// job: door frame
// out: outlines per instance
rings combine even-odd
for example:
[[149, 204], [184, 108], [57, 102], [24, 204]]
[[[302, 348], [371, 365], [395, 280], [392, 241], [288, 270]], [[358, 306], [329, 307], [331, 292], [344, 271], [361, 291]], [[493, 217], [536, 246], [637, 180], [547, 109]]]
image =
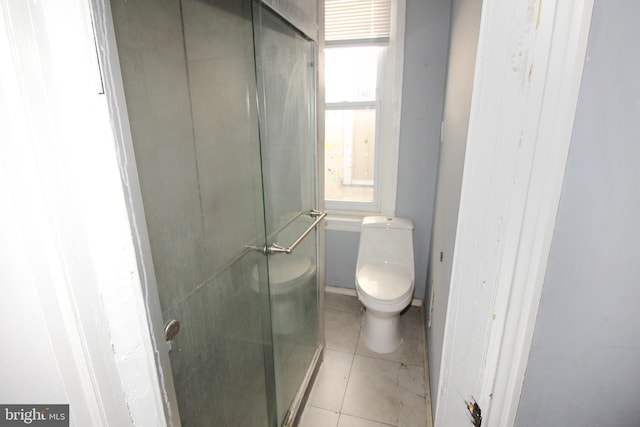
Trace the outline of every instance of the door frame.
[[509, 1], [485, 0], [483, 4], [456, 236], [437, 402], [434, 426], [472, 425], [468, 402], [477, 402], [482, 412], [483, 426], [512, 426], [515, 421], [536, 320], [563, 181], [587, 45], [593, 0]]
[[[172, 373], [168, 349], [165, 343], [164, 326], [145, 215], [142, 196], [135, 159], [132, 137], [113, 23], [112, 13], [109, 0], [90, 0], [95, 40], [105, 92], [110, 114], [114, 143], [120, 169], [122, 184], [130, 225], [132, 231], [131, 238], [135, 249], [139, 279], [145, 305], [138, 314], [146, 317], [153, 349], [148, 357], [153, 359], [155, 363], [154, 369], [158, 379], [158, 390], [155, 394], [156, 405], [162, 405], [167, 425], [172, 427], [181, 425], [175, 388]], [[135, 379], [121, 372], [121, 381], [125, 384]], [[130, 406], [136, 402], [129, 402]]]
[[[20, 272], [19, 278], [2, 268], [0, 276], [21, 295], [27, 295], [32, 303], [29, 314], [46, 326], [37, 336], [48, 336], [41, 344], [50, 346], [52, 358], [46, 362], [31, 353], [22, 364], [43, 379], [38, 395], [56, 395], [57, 403], [68, 403], [71, 416], [78, 425], [135, 425], [140, 426], [179, 425], [166, 416], [167, 408], [164, 404], [168, 391], [160, 381], [156, 367], [159, 356], [145, 308], [149, 301], [138, 279], [144, 275], [136, 256], [139, 233], [138, 224], [128, 221], [126, 199], [131, 197], [133, 183], [122, 176], [118, 163], [130, 159], [120, 140], [115, 141], [110, 121], [123, 118], [109, 114], [103, 90], [103, 78], [98, 61], [92, 28], [92, 16], [104, 16], [103, 4], [76, 0], [54, 5], [47, 2], [1, 2], [0, 7], [0, 44], [0, 72], [3, 94], [0, 107], [6, 113], [0, 150], [5, 155], [0, 162], [0, 205], [18, 227], [9, 237], [12, 250], [3, 252]], [[109, 21], [98, 20], [103, 34]], [[29, 346], [13, 349], [20, 357]], [[52, 370], [33, 365], [34, 360]]]

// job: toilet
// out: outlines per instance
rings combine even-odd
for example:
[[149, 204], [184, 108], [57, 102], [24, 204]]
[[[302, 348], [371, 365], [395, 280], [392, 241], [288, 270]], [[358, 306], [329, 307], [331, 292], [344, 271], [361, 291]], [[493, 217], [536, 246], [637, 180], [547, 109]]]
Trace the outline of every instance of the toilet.
[[[311, 239], [307, 239], [298, 246], [294, 253], [272, 255], [268, 256], [269, 291], [271, 306], [271, 326], [274, 333], [283, 336], [294, 336], [303, 330], [310, 310], [315, 310], [316, 275], [315, 242]], [[279, 225], [284, 226], [272, 240], [284, 245], [288, 245], [296, 240], [307, 226], [306, 218], [298, 220], [295, 224], [289, 224], [292, 218], [299, 216], [298, 212], [288, 212], [281, 215]], [[259, 266], [255, 265], [252, 272], [252, 287], [258, 294], [260, 285]]]
[[411, 303], [415, 284], [413, 238], [413, 225], [410, 219], [392, 217], [370, 216], [363, 219], [362, 223], [355, 278], [357, 295], [366, 310], [364, 316], [361, 335], [368, 348], [378, 353], [390, 353], [398, 348], [402, 339], [399, 332], [399, 314]]
[[[313, 259], [303, 255], [292, 254], [273, 256], [269, 258], [269, 287], [271, 299], [272, 321], [272, 330], [279, 335], [291, 335], [299, 332], [305, 325], [305, 315], [310, 302], [309, 291], [315, 289], [314, 283], [316, 267]], [[252, 289], [259, 294], [259, 266], [255, 265], [252, 272]]]

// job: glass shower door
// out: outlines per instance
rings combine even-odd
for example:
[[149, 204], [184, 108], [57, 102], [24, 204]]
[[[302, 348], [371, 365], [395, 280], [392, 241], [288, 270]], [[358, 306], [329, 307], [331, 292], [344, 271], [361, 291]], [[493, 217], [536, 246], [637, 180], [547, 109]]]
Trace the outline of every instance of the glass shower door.
[[300, 393], [319, 357], [318, 318], [317, 226], [324, 216], [316, 211], [316, 156], [314, 43], [255, 0], [110, 0], [128, 114], [163, 321], [167, 324], [167, 335], [173, 383], [182, 426], [277, 426], [289, 421], [290, 408], [300, 402]]
[[163, 321], [179, 321], [180, 330], [169, 328], [169, 355], [182, 426], [276, 426], [275, 389], [267, 265], [267, 257], [249, 247], [264, 247], [266, 243], [253, 32], [253, 2], [244, 0], [187, 0], [175, 1], [139, 0], [111, 0], [111, 7], [129, 118]]
[[261, 138], [267, 241], [286, 249], [299, 242], [290, 253], [274, 251], [268, 258], [278, 420], [279, 426], [286, 420], [289, 411], [314, 364], [314, 358], [318, 357], [319, 342], [318, 333], [317, 230], [316, 224], [324, 217], [316, 210], [316, 156], [314, 43], [263, 5], [254, 19], [256, 25], [256, 47], [258, 71], [258, 86], [261, 97]]

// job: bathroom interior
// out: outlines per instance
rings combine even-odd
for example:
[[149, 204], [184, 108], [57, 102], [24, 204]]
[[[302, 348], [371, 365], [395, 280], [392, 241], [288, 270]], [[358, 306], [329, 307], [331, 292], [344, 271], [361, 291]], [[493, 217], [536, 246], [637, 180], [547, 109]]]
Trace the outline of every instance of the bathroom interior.
[[[379, 215], [371, 230], [402, 230], [404, 242], [398, 250], [384, 233], [379, 239], [394, 250], [382, 262], [406, 265], [406, 284], [394, 318], [362, 320], [366, 346], [382, 354], [396, 351], [402, 338], [396, 331], [383, 340], [384, 330], [398, 328], [398, 313], [419, 313], [419, 352], [426, 352], [425, 327], [435, 312], [427, 287], [439, 157], [460, 155], [439, 153], [449, 44], [450, 2], [389, 1], [397, 65], [390, 71], [392, 98], [379, 112], [394, 118], [380, 138], [397, 139], [395, 148], [378, 148], [373, 165], [392, 177], [376, 197], [377, 206], [365, 213], [332, 209], [324, 200], [325, 177], [324, 106], [323, 38], [321, 24], [322, 6], [316, 0], [266, 1], [238, 0], [110, 1], [121, 79], [116, 85], [127, 102], [119, 104], [129, 124], [154, 271], [172, 376], [167, 404], [182, 426], [245, 425], [249, 426], [312, 425], [302, 412], [327, 352], [325, 332], [325, 301], [341, 294], [364, 311], [356, 299], [356, 267], [360, 261], [362, 217]], [[479, 20], [479, 7], [453, 19], [473, 36], [473, 19]], [[428, 422], [428, 380], [426, 367], [420, 375], [424, 408], [420, 423]], [[458, 177], [444, 176], [438, 185], [455, 185]], [[472, 58], [473, 45], [461, 53], [461, 62]], [[452, 218], [440, 218], [444, 227], [454, 226]], [[375, 311], [367, 305], [366, 316]], [[459, 81], [472, 77], [467, 73]]]
[[[321, 411], [334, 420], [319, 425], [423, 425], [378, 419], [375, 412], [390, 412], [382, 404], [356, 415], [357, 397], [376, 402], [391, 389], [363, 387], [364, 380], [384, 372], [381, 354], [369, 351], [360, 336], [362, 313], [355, 282], [362, 218], [337, 217], [327, 204], [304, 195], [301, 165], [313, 155], [301, 149], [278, 177], [279, 148], [273, 138], [305, 134], [304, 119], [278, 129], [284, 114], [265, 108], [303, 101], [275, 85], [285, 73], [293, 88], [305, 80], [305, 66], [269, 76], [264, 66], [286, 63], [286, 58], [270, 59], [258, 37], [292, 38], [289, 52], [307, 52], [310, 31], [303, 24], [303, 1], [269, 0], [264, 14], [224, 2], [122, 0], [127, 12], [109, 0], [47, 2], [35, 1], [1, 2], [0, 24], [0, 153], [0, 316], [5, 324], [0, 367], [0, 406], [41, 402], [67, 407], [71, 426], [277, 425], [287, 423], [312, 421]], [[412, 219], [416, 301], [400, 317], [401, 326], [416, 323], [420, 334], [401, 333], [428, 351], [430, 388], [436, 426], [481, 425], [469, 398], [476, 397], [484, 425], [636, 426], [640, 324], [637, 320], [640, 194], [632, 183], [638, 182], [640, 59], [634, 52], [640, 3], [617, 0], [543, 2], [483, 2], [480, 38], [477, 31], [481, 5], [476, 0], [406, 0], [404, 39], [398, 150], [392, 163], [396, 163], [392, 217]], [[484, 330], [496, 320], [505, 327], [505, 339], [521, 338], [492, 357], [498, 376], [486, 379]], [[497, 317], [486, 291], [484, 273], [503, 282], [526, 307], [511, 298]], [[194, 37], [230, 24], [234, 39], [254, 46], [224, 50]], [[295, 284], [275, 275], [291, 258], [297, 267]], [[300, 196], [274, 202], [274, 186], [292, 189]], [[465, 317], [461, 328], [444, 326], [445, 311]], [[457, 210], [462, 159], [466, 162], [461, 203]], [[317, 78], [316, 108], [322, 108], [322, 78]], [[207, 85], [201, 76], [222, 77], [224, 85]], [[338, 380], [327, 385], [323, 377], [330, 365]], [[114, 15], [134, 24], [114, 30]], [[301, 385], [313, 382], [309, 396], [299, 400]], [[414, 358], [402, 374], [418, 372], [419, 360]], [[199, 94], [213, 94], [227, 103], [210, 103]], [[516, 255], [502, 236], [526, 249]], [[505, 230], [504, 207], [515, 208]], [[304, 284], [316, 281], [317, 292], [304, 293]], [[316, 198], [325, 183], [315, 175]], [[212, 111], [203, 123], [196, 120], [206, 108]], [[208, 25], [183, 28], [188, 19]], [[208, 15], [205, 6], [216, 7], [219, 13]], [[478, 91], [486, 83], [499, 91]], [[321, 114], [316, 114], [318, 132], [322, 132]], [[322, 171], [322, 151], [314, 159]], [[131, 55], [119, 61], [115, 50]], [[240, 127], [230, 117], [245, 117]], [[315, 379], [306, 374], [319, 365]], [[312, 44], [322, 60], [322, 46]], [[337, 389], [347, 383], [343, 399]]]

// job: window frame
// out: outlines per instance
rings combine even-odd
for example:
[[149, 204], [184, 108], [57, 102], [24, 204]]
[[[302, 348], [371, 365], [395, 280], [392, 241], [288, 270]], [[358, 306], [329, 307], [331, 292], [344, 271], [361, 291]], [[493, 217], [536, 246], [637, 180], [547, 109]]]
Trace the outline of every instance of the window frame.
[[379, 185], [376, 184], [379, 173], [380, 161], [380, 143], [379, 138], [381, 127], [381, 116], [380, 112], [382, 104], [382, 92], [385, 57], [388, 51], [388, 42], [378, 42], [364, 43], [360, 41], [358, 42], [327, 42], [324, 49], [331, 48], [337, 48], [369, 47], [374, 46], [385, 48], [378, 51], [377, 60], [377, 78], [375, 99], [368, 101], [361, 101], [325, 102], [324, 107], [324, 111], [364, 110], [369, 109], [375, 110], [375, 139], [376, 143], [375, 150], [373, 186], [373, 200], [369, 202], [338, 200], [325, 199], [325, 207], [330, 211], [379, 212]]
[[[383, 63], [378, 72], [378, 92], [376, 96], [376, 153], [374, 183], [374, 197], [372, 202], [361, 202], [328, 200], [323, 196], [325, 208], [330, 214], [328, 229], [355, 229], [354, 223], [359, 228], [359, 221], [354, 221], [355, 218], [376, 214], [394, 217], [396, 201], [402, 89], [406, 0], [391, 0], [391, 24], [389, 41], [374, 40], [336, 41], [324, 42], [324, 48], [386, 45]], [[358, 102], [352, 103], [326, 103], [322, 104], [322, 114], [331, 109], [338, 109], [339, 104], [363, 104]], [[327, 170], [323, 170], [322, 177], [323, 181]], [[323, 138], [323, 156], [325, 142]]]

